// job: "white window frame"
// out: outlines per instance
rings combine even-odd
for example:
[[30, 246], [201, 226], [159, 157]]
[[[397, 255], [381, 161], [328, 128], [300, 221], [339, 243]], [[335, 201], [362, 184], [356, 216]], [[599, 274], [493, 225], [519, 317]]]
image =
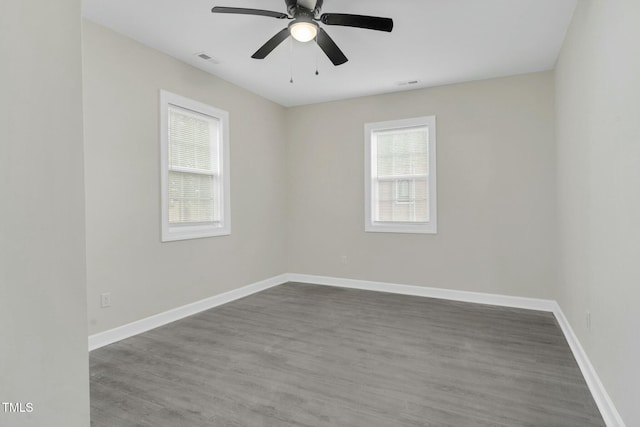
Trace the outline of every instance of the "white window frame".
[[[437, 234], [437, 193], [436, 170], [436, 116], [423, 116], [414, 118], [370, 123], [366, 123], [364, 127], [365, 145], [365, 232], [371, 232], [410, 233]], [[374, 132], [388, 130], [400, 130], [404, 128], [422, 127], [427, 126], [429, 144], [428, 148], [429, 154], [428, 194], [429, 222], [374, 221], [374, 217], [376, 202], [376, 178], [375, 173], [377, 156]], [[408, 175], [406, 179], [412, 179]]]
[[[226, 235], [231, 235], [230, 200], [230, 171], [229, 148], [229, 116], [228, 112], [211, 106], [164, 90], [160, 90], [160, 148], [161, 170], [161, 241], [166, 242]], [[169, 147], [169, 106], [181, 108], [195, 113], [212, 117], [219, 121], [219, 155], [220, 163], [219, 177], [221, 181], [220, 186], [221, 190], [220, 221], [208, 223], [176, 224], [169, 224], [169, 217], [168, 177], [169, 173], [168, 157]]]

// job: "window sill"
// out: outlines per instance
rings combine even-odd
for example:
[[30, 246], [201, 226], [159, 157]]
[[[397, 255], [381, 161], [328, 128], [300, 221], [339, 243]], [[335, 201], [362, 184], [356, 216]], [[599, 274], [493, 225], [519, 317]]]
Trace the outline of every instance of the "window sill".
[[437, 228], [435, 224], [431, 223], [410, 224], [404, 223], [374, 223], [374, 224], [365, 224], [365, 232], [393, 233], [428, 234], [437, 234]]
[[162, 230], [162, 242], [167, 242], [183, 240], [187, 240], [203, 238], [230, 235], [231, 231], [229, 226], [224, 227], [200, 226], [187, 227], [182, 226], [178, 227], [172, 227]]

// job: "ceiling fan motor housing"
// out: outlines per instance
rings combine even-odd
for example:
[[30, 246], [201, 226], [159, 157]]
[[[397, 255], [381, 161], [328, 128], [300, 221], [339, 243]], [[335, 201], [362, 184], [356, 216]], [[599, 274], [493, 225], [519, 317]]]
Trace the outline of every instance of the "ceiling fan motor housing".
[[316, 0], [315, 6], [313, 10], [305, 8], [304, 6], [299, 5], [297, 0], [285, 0], [285, 1], [289, 15], [296, 18], [302, 14], [310, 14], [312, 19], [318, 16], [322, 7], [323, 0]]

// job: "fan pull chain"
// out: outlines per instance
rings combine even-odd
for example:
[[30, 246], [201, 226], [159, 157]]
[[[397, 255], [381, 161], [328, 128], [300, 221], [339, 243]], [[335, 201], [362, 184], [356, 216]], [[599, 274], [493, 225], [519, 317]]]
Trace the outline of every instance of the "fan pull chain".
[[317, 38], [317, 34], [316, 32], [315, 41], [316, 42], [315, 57], [316, 66], [315, 75], [317, 76], [319, 75], [318, 66], [318, 51]]
[[293, 80], [293, 37], [290, 37], [290, 82], [292, 85], [294, 81]]

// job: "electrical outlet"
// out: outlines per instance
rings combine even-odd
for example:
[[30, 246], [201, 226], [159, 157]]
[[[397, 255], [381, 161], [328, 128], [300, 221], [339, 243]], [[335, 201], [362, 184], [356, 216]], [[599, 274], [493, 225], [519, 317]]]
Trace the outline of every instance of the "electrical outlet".
[[100, 307], [102, 308], [106, 308], [111, 306], [111, 294], [108, 292], [100, 294]]
[[591, 317], [591, 313], [592, 312], [588, 311], [586, 313], [586, 324], [587, 330], [591, 330], [591, 322], [592, 324]]
[[348, 257], [346, 255], [342, 255], [341, 258], [341, 263], [344, 265], [348, 264]]

